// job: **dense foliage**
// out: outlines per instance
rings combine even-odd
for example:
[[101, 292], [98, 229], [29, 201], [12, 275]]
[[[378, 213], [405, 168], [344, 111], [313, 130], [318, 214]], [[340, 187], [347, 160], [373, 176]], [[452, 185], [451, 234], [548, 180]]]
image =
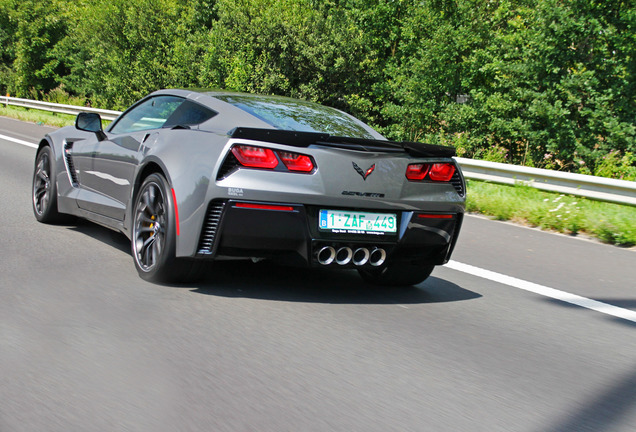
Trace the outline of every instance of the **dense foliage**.
[[636, 8], [631, 0], [110, 0], [0, 0], [0, 91], [23, 97], [62, 99], [70, 96], [102, 108], [122, 108], [152, 90], [169, 87], [219, 88], [291, 96], [313, 100], [348, 111], [370, 123], [392, 139], [434, 142], [455, 146], [461, 156], [631, 179], [636, 179]]

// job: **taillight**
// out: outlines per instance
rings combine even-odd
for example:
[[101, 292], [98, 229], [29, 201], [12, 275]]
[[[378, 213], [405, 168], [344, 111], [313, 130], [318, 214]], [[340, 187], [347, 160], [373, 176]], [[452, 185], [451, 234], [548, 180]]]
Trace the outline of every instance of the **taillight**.
[[265, 148], [241, 145], [237, 145], [232, 148], [232, 152], [234, 155], [243, 166], [258, 168], [271, 169], [275, 168], [278, 164], [278, 159], [272, 150]]
[[454, 174], [456, 169], [454, 164], [448, 163], [436, 163], [432, 165], [429, 174], [429, 178], [433, 181], [446, 182], [450, 181]]
[[308, 156], [295, 153], [287, 152], [277, 152], [282, 161], [288, 169], [292, 171], [307, 172], [311, 172], [314, 168], [312, 159]]
[[432, 164], [422, 163], [408, 165], [406, 172], [406, 178], [410, 181], [422, 181], [427, 179], [436, 182], [447, 182], [451, 180], [456, 170], [454, 163], [436, 163]]
[[424, 179], [428, 173], [430, 166], [429, 164], [409, 164], [406, 171], [406, 176], [408, 180], [415, 181], [419, 181]]
[[[293, 172], [310, 173], [316, 168], [313, 159], [309, 156], [297, 153], [274, 150], [267, 148], [244, 145], [236, 145], [232, 147], [231, 151], [241, 165], [245, 167], [267, 169], [275, 169], [285, 171], [285, 169]], [[279, 167], [279, 158], [283, 163], [285, 168]]]

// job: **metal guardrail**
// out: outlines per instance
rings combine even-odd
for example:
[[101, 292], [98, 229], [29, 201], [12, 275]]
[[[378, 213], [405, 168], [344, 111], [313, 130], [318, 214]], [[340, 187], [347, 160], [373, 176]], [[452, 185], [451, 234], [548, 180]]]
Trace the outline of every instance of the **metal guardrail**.
[[[514, 184], [521, 183], [534, 188], [564, 194], [584, 197], [596, 200], [636, 206], [636, 182], [620, 180], [534, 168], [463, 158], [455, 158], [461, 166], [464, 176], [469, 179], [482, 180], [502, 184]], [[12, 97], [0, 96], [0, 104], [20, 106], [28, 108], [75, 115], [80, 112], [92, 112], [100, 114], [105, 120], [113, 120], [122, 113], [115, 111], [36, 101]]]
[[80, 112], [87, 112], [98, 113], [103, 119], [111, 121], [118, 117], [122, 113], [119, 111], [99, 109], [88, 107], [82, 107], [71, 105], [53, 103], [19, 98], [4, 96], [0, 96], [0, 104], [18, 106], [26, 108], [44, 110], [44, 111], [67, 114], [76, 115]]
[[584, 197], [595, 200], [636, 206], [636, 182], [632, 181], [621, 180], [535, 168], [462, 158], [455, 158], [460, 163], [465, 178], [487, 181], [502, 184], [523, 184], [538, 189], [565, 194]]

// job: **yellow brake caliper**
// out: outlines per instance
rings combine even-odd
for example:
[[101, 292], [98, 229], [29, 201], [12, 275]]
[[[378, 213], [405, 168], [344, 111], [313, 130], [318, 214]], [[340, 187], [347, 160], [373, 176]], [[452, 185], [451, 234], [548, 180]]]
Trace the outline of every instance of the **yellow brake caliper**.
[[[154, 223], [150, 223], [149, 229], [150, 228], [151, 230], [154, 226]], [[153, 214], [151, 217], [151, 220], [155, 221], [155, 217]], [[155, 231], [151, 232], [150, 237], [154, 236], [154, 232]]]

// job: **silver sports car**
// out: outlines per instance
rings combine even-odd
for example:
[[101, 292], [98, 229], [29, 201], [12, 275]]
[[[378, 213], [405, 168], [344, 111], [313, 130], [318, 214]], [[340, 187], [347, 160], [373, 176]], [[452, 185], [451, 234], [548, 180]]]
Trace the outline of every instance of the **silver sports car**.
[[80, 216], [124, 233], [129, 239], [136, 268], [143, 279], [161, 282], [192, 280], [212, 261], [241, 258], [269, 259], [293, 265], [356, 268], [365, 281], [383, 285], [412, 285], [427, 279], [435, 265], [448, 262], [460, 231], [465, 205], [465, 183], [451, 148], [419, 143], [389, 141], [361, 121], [335, 109], [296, 99], [216, 91], [159, 90], [136, 102], [104, 131], [99, 114], [79, 113], [75, 126], [65, 127], [45, 136], [39, 144], [33, 175], [32, 200], [36, 219], [50, 224], [72, 216]]

